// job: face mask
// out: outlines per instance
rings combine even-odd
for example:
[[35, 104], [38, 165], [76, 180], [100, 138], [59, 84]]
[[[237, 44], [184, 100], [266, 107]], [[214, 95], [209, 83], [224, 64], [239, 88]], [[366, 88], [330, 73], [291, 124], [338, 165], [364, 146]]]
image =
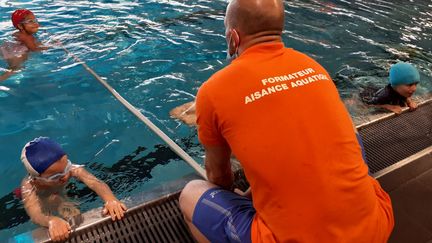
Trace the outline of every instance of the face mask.
[[227, 51], [226, 50], [227, 54], [226, 59], [227, 60], [230, 62], [231, 62], [238, 57], [238, 46], [235, 50], [235, 51], [233, 55], [230, 54], [229, 46], [231, 42], [232, 38], [232, 33], [231, 33], [228, 44]]

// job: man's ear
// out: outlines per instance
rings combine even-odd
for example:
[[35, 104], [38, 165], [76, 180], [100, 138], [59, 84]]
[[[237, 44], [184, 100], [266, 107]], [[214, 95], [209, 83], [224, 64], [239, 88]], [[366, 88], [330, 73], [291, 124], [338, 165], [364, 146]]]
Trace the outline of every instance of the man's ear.
[[23, 30], [24, 30], [24, 28], [23, 24], [18, 24], [17, 26], [20, 31]]
[[232, 40], [236, 45], [237, 47], [237, 49], [240, 44], [240, 36], [237, 30], [235, 29], [231, 29], [230, 32], [231, 32]]

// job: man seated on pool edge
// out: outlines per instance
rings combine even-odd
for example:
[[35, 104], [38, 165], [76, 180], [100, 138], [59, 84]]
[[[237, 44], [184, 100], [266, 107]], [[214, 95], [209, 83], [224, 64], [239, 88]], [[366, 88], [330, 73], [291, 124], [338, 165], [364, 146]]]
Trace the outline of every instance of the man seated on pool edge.
[[[205, 149], [205, 162], [208, 181], [196, 180], [187, 184], [180, 196], [180, 206], [191, 231], [199, 242], [362, 242], [386, 242], [393, 226], [393, 219], [390, 200], [373, 178], [367, 175], [367, 169], [355, 138], [355, 129], [335, 87], [326, 70], [306, 55], [284, 47], [282, 42], [284, 1], [250, 0], [231, 0], [227, 9], [225, 21], [225, 33], [230, 55], [239, 56], [231, 64], [215, 74], [200, 87], [197, 97], [198, 136]], [[299, 78], [273, 86], [277, 92], [264, 94], [266, 78], [310, 70], [325, 78], [297, 89]], [[253, 203], [249, 198], [233, 193], [233, 176], [229, 160], [231, 152], [239, 159], [252, 190]]]
[[[52, 140], [46, 137], [39, 137], [27, 143], [24, 147], [22, 151], [21, 159], [26, 169], [29, 174], [23, 179], [21, 186], [22, 198], [25, 210], [33, 222], [40, 225], [48, 228], [49, 234], [53, 241], [57, 241], [66, 240], [69, 236], [71, 230], [71, 225], [62, 217], [73, 216], [68, 214], [79, 214], [79, 210], [69, 206], [64, 194], [64, 188], [71, 177], [81, 181], [98, 194], [104, 201], [103, 214], [109, 214], [113, 220], [119, 220], [124, 217], [124, 213], [128, 208], [116, 198], [108, 186], [86, 170], [81, 165], [72, 164], [68, 157], [59, 144]], [[58, 213], [61, 217], [56, 216]]]

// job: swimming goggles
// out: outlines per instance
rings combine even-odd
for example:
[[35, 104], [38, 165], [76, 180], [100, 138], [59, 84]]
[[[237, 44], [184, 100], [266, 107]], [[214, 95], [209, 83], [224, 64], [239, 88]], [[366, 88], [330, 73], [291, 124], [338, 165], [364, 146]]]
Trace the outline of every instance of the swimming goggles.
[[38, 24], [38, 20], [36, 19], [29, 19], [27, 20], [22, 21], [19, 23], [24, 24]]
[[44, 177], [34, 177], [35, 179], [40, 180], [46, 182], [53, 182], [58, 181], [65, 176], [70, 172], [73, 166], [70, 160], [68, 160], [68, 162], [63, 172], [59, 173], [57, 173], [46, 178]]

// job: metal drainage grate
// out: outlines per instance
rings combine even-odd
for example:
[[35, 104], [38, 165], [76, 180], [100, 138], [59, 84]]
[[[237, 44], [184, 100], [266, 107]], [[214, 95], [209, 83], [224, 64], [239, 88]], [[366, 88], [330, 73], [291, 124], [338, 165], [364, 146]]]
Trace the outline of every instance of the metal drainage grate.
[[420, 106], [416, 111], [410, 112], [404, 112], [402, 115], [386, 117], [386, 118], [366, 125], [359, 128], [359, 132], [362, 136], [369, 168], [371, 173], [375, 173], [392, 165], [431, 146], [432, 146], [432, 100]]
[[97, 224], [87, 227], [76, 232], [66, 241], [71, 243], [86, 242], [125, 242], [123, 243], [142, 242], [156, 243], [163, 242], [178, 242], [180, 243], [195, 242], [190, 234], [179, 208], [178, 199], [180, 191], [171, 195], [132, 209], [127, 212], [124, 219], [114, 222], [109, 219]]

